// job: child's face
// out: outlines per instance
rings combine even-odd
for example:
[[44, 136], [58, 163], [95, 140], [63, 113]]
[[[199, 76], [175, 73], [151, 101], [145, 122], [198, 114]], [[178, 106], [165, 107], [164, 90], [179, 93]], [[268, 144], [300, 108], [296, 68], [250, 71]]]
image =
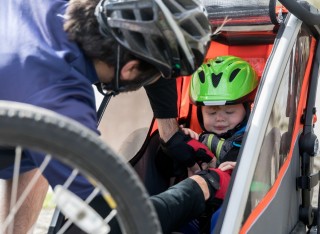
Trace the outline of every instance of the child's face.
[[202, 106], [202, 110], [203, 120], [204, 126], [207, 131], [213, 132], [220, 135], [220, 134], [225, 133], [229, 130], [233, 129], [234, 128], [240, 123], [241, 123], [244, 118], [246, 114], [245, 108], [244, 108], [243, 104], [236, 104], [236, 105], [214, 106]]

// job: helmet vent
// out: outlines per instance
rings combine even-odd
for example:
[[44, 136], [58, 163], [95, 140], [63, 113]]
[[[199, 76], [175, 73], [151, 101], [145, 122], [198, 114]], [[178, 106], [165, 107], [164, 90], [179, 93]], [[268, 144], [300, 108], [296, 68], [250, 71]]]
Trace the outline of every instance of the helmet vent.
[[199, 72], [198, 75], [199, 78], [202, 84], [203, 83], [205, 82], [205, 74], [203, 70]]
[[152, 8], [144, 8], [143, 11], [140, 11], [141, 16], [141, 20], [146, 21], [152, 21], [154, 17], [153, 10]]
[[146, 47], [146, 43], [144, 38], [142, 34], [137, 32], [129, 32], [132, 38], [136, 42], [135, 45], [136, 47], [141, 48], [139, 49], [145, 52], [145, 53], [147, 52], [146, 49], [147, 49]]
[[163, 1], [168, 9], [169, 9], [172, 14], [179, 14], [181, 12], [181, 8], [183, 9], [180, 4], [179, 1], [174, 1], [168, 0], [170, 1]]
[[121, 11], [122, 17], [123, 19], [130, 20], [135, 20], [135, 16], [133, 12], [133, 10], [123, 10]]
[[196, 3], [196, 2], [188, 0], [163, 0], [163, 1], [168, 8], [171, 12], [172, 14], [181, 13], [186, 11], [189, 10], [191, 11], [195, 9], [200, 6]]
[[133, 9], [124, 9], [120, 11], [121, 17], [125, 20], [131, 20], [135, 21], [136, 20], [149, 21], [153, 20], [154, 17], [152, 8], [143, 8], [143, 10], [134, 12]]
[[197, 27], [192, 20], [188, 20], [188, 19], [184, 21], [179, 25], [183, 28], [183, 30], [189, 34], [189, 36], [195, 37], [199, 37], [199, 38], [201, 37], [201, 33], [199, 29]]
[[212, 83], [215, 88], [217, 87], [221, 79], [222, 75], [222, 73], [220, 73], [217, 75], [213, 73], [211, 74], [212, 78]]
[[236, 77], [240, 71], [240, 69], [238, 68], [234, 70], [233, 70], [229, 78], [229, 82], [232, 82]]

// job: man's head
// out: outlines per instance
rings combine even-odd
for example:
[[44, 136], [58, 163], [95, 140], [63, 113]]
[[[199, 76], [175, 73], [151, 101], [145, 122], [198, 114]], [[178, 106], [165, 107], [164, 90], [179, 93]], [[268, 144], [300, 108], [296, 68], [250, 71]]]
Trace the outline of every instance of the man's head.
[[[116, 81], [112, 78], [113, 86], [107, 81], [107, 89], [116, 89], [123, 91], [137, 88], [156, 79], [161, 75], [168, 78], [190, 74], [202, 63], [210, 40], [211, 28], [205, 12], [198, 0], [163, 0], [130, 0], [125, 1], [89, 0], [71, 0], [66, 13], [65, 29], [69, 35], [70, 39], [76, 41], [90, 59], [101, 61], [114, 70], [114, 77], [123, 78]], [[132, 60], [138, 61], [135, 67], [141, 70], [138, 76], [130, 81], [126, 80], [121, 76], [123, 67]]]
[[205, 63], [193, 74], [190, 85], [190, 98], [192, 103], [198, 106], [198, 118], [202, 128], [207, 131], [214, 132], [220, 135], [220, 134], [225, 133], [241, 125], [247, 121], [250, 111], [250, 106], [254, 99], [258, 83], [258, 78], [256, 73], [250, 64], [242, 59], [234, 56], [222, 56], [210, 60], [206, 63]]

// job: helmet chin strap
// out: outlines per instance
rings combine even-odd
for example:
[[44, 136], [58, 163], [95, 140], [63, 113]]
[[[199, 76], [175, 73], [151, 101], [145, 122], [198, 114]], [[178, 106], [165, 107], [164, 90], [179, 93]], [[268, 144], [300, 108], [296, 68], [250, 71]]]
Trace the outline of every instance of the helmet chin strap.
[[119, 94], [120, 90], [119, 84], [120, 82], [120, 73], [121, 69], [120, 66], [120, 62], [121, 48], [119, 44], [117, 47], [117, 57], [115, 71], [115, 76], [112, 81], [113, 85], [113, 90], [111, 91], [111, 95], [115, 96], [115, 95]]
[[106, 93], [108, 94], [105, 94], [101, 103], [98, 109], [97, 114], [97, 125], [98, 127], [100, 123], [107, 106], [108, 105], [110, 100], [113, 95], [110, 93]]
[[119, 85], [120, 79], [120, 69], [121, 71], [120, 64], [120, 55], [121, 51], [120, 46], [119, 44], [117, 47], [117, 59], [116, 63], [115, 76], [112, 81], [113, 86], [113, 90], [107, 91], [108, 92], [104, 93], [104, 97], [101, 103], [97, 112], [97, 124], [99, 125], [100, 123], [107, 106], [112, 96], [114, 96], [120, 93]]

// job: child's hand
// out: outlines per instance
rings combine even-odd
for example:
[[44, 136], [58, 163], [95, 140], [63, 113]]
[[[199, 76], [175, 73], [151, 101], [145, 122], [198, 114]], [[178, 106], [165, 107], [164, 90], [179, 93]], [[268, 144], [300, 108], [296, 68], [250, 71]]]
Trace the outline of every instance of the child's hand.
[[236, 162], [231, 161], [228, 161], [221, 163], [218, 168], [222, 171], [233, 170], [235, 168]]
[[188, 128], [184, 128], [181, 124], [180, 128], [182, 132], [186, 135], [189, 135], [192, 139], [199, 140], [199, 134]]

